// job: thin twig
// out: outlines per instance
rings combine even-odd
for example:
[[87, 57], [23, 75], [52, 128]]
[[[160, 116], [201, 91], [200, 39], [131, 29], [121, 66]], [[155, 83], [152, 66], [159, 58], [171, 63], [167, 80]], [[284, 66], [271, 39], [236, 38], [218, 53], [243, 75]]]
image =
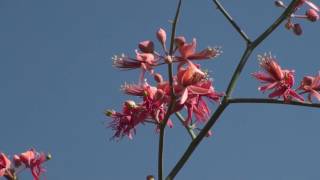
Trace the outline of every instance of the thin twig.
[[270, 104], [281, 104], [286, 105], [301, 106], [317, 108], [320, 108], [320, 104], [303, 102], [294, 101], [286, 102], [282, 100], [272, 99], [254, 98], [233, 98], [228, 100], [230, 104], [235, 103], [253, 103]]
[[216, 5], [217, 7], [227, 19], [232, 25], [235, 29], [241, 36], [246, 42], [248, 44], [252, 43], [251, 42], [250, 38], [248, 36], [240, 27], [234, 20], [230, 14], [229, 14], [218, 0], [212, 0]]
[[225, 108], [229, 105], [229, 99], [234, 89], [241, 72], [245, 65], [252, 51], [267, 37], [280, 25], [280, 23], [284, 21], [293, 11], [294, 7], [299, 0], [293, 0], [288, 7], [272, 25], [264, 32], [251, 44], [247, 44], [247, 47], [236, 69], [233, 74], [231, 81], [229, 83], [226, 94], [221, 103], [211, 117], [207, 123], [194, 140], [190, 144], [182, 156], [169, 174], [166, 178], [166, 180], [172, 180], [177, 174], [187, 161], [193, 152], [212, 127], [223, 112]]
[[180, 121], [187, 131], [193, 141], [196, 137], [196, 135], [192, 128], [193, 127], [189, 127], [185, 125], [184, 119], [180, 112], [176, 112], [175, 114], [176, 116]]

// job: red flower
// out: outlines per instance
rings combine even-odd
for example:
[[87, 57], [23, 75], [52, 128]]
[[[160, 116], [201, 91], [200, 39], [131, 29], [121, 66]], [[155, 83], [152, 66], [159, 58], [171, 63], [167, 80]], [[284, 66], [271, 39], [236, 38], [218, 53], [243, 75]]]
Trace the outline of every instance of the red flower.
[[308, 99], [311, 103], [312, 100], [311, 99], [312, 96], [316, 98], [319, 102], [320, 100], [320, 92], [319, 94], [320, 88], [320, 71], [318, 75], [314, 77], [310, 76], [305, 76], [301, 82], [301, 84], [298, 89], [298, 90], [302, 90], [302, 93], [309, 93], [308, 95]]
[[0, 177], [4, 176], [6, 173], [6, 171], [8, 171], [11, 165], [11, 162], [4, 153], [0, 153]]
[[283, 96], [283, 97], [285, 101], [289, 101], [291, 98], [295, 99], [299, 101], [304, 101], [303, 97], [296, 93], [292, 88], [294, 84], [294, 71], [292, 70], [283, 70], [277, 63], [274, 57], [265, 54], [264, 56], [259, 56], [260, 63], [260, 67], [266, 72], [257, 72], [252, 74], [255, 78], [265, 85], [259, 87], [258, 89], [263, 92], [270, 90], [274, 91], [269, 94], [269, 98], [271, 98]]

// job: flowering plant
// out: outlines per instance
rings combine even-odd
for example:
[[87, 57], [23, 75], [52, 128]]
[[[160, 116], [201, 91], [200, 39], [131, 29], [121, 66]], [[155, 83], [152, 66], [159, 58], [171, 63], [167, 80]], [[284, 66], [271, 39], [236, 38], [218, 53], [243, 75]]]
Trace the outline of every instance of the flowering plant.
[[[111, 118], [106, 125], [115, 131], [112, 139], [119, 140], [126, 136], [131, 140], [136, 132], [136, 127], [141, 124], [150, 123], [155, 125], [156, 132], [159, 132], [158, 167], [158, 179], [163, 180], [163, 149], [164, 133], [166, 126], [172, 128], [176, 123], [171, 117], [174, 113], [191, 137], [191, 142], [185, 152], [165, 179], [169, 180], [174, 178], [203, 139], [212, 135], [210, 130], [220, 116], [229, 105], [236, 103], [265, 103], [294, 105], [312, 107], [320, 107], [320, 105], [312, 102], [320, 100], [320, 75], [303, 77], [299, 85], [295, 87], [296, 81], [294, 69], [285, 69], [280, 66], [278, 60], [270, 54], [263, 54], [258, 57], [262, 71], [255, 72], [251, 75], [262, 84], [257, 89], [262, 92], [271, 91], [267, 99], [253, 98], [231, 98], [239, 77], [251, 54], [281, 23], [285, 21], [285, 27], [296, 35], [302, 35], [302, 26], [294, 21], [298, 19], [303, 19], [313, 22], [319, 21], [319, 7], [310, 0], [293, 0], [288, 6], [282, 1], [275, 1], [275, 5], [284, 9], [280, 17], [255, 39], [251, 40], [248, 36], [233, 19], [218, 0], [212, 0], [218, 8], [246, 43], [246, 48], [233, 74], [225, 92], [215, 90], [213, 81], [208, 72], [202, 69], [201, 61], [218, 58], [222, 53], [220, 47], [209, 47], [200, 51], [196, 50], [197, 42], [195, 38], [189, 43], [184, 36], [176, 36], [176, 28], [182, 2], [179, 0], [175, 16], [172, 25], [171, 36], [167, 39], [167, 32], [161, 28], [157, 31], [156, 36], [162, 48], [161, 53], [155, 49], [154, 41], [148, 40], [140, 42], [138, 46], [139, 50], [135, 51], [135, 58], [124, 54], [112, 57], [114, 67], [127, 70], [140, 69], [140, 75], [136, 84], [123, 84], [122, 91], [126, 94], [141, 97], [142, 102], [136, 102], [130, 99], [124, 102], [121, 111], [106, 110], [105, 115]], [[168, 72], [166, 81], [163, 74], [157, 73], [157, 66], [167, 65]], [[217, 107], [212, 114], [207, 102], [215, 102]], [[299, 14], [303, 6], [308, 8], [303, 16]], [[147, 79], [147, 75], [153, 77], [154, 83]], [[180, 113], [183, 109], [187, 112], [185, 117]], [[154, 177], [149, 175], [146, 179], [151, 179]]]

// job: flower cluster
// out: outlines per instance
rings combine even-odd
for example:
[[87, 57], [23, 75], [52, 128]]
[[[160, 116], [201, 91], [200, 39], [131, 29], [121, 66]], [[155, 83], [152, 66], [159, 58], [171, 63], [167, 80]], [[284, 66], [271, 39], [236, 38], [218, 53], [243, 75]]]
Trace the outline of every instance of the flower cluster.
[[[141, 124], [150, 123], [155, 124], [157, 130], [162, 122], [166, 122], [169, 127], [173, 127], [173, 123], [169, 118], [170, 115], [183, 109], [187, 110], [187, 116], [184, 120], [184, 125], [190, 127], [195, 127], [195, 122], [206, 122], [210, 113], [207, 103], [205, 99], [219, 103], [221, 97], [225, 94], [216, 92], [212, 81], [209, 77], [208, 73], [204, 72], [196, 62], [202, 60], [215, 58], [221, 54], [220, 48], [216, 48], [208, 47], [201, 51], [196, 51], [197, 42], [195, 38], [189, 44], [183, 36], [177, 36], [174, 40], [174, 44], [173, 52], [169, 52], [166, 46], [166, 33], [164, 29], [159, 29], [156, 34], [157, 38], [160, 43], [163, 50], [162, 54], [156, 51], [152, 40], [141, 41], [138, 46], [140, 49], [135, 51], [136, 56], [133, 58], [123, 54], [112, 58], [114, 67], [127, 70], [134, 69], [141, 69], [139, 80], [138, 84], [125, 84], [121, 88], [125, 94], [141, 97], [142, 101], [138, 103], [132, 100], [128, 100], [123, 103], [122, 111], [118, 112], [111, 110], [107, 110], [105, 114], [113, 120], [107, 125], [115, 131], [113, 138], [119, 139], [126, 135], [131, 139], [136, 130], [137, 125]], [[159, 73], [155, 72], [156, 67], [168, 63], [177, 64], [177, 73], [169, 80], [164, 80], [163, 76]], [[156, 85], [150, 85], [146, 79], [146, 71], [152, 76]]]
[[45, 155], [47, 154], [37, 152], [35, 149], [31, 149], [27, 151], [18, 155], [14, 155], [12, 160], [8, 160], [10, 159], [3, 153], [0, 153], [0, 177], [4, 177], [9, 180], [16, 180], [17, 178], [18, 173], [22, 170], [28, 167], [31, 171], [31, 173], [34, 178], [34, 180], [40, 180], [41, 173], [42, 174], [45, 170], [42, 166], [42, 164], [46, 161], [51, 158], [51, 154]]
[[[287, 22], [285, 25], [285, 26], [288, 30], [292, 30], [296, 35], [301, 35], [303, 31], [301, 26], [299, 23], [295, 23], [293, 22], [293, 18], [307, 19], [308, 20], [312, 22], [318, 21], [320, 17], [319, 18], [319, 14], [320, 10], [318, 6], [311, 1], [309, 0], [299, 0], [296, 4], [294, 8], [294, 12], [287, 18]], [[305, 13], [306, 14], [296, 14], [297, 12], [303, 5], [307, 5], [308, 7], [308, 8]], [[276, 2], [275, 0], [275, 5], [282, 8], [286, 8], [286, 6], [283, 1], [279, 0], [277, 0]]]
[[305, 76], [301, 82], [299, 87], [297, 89], [293, 89], [294, 84], [295, 80], [294, 70], [282, 69], [274, 57], [270, 54], [264, 54], [263, 56], [259, 56], [260, 66], [263, 70], [263, 72], [256, 72], [251, 74], [264, 85], [262, 85], [258, 89], [263, 92], [270, 90], [273, 91], [269, 94], [269, 98], [279, 97], [283, 97], [284, 101], [288, 102], [292, 100], [304, 101], [304, 98], [300, 95], [308, 93], [308, 101], [312, 103], [312, 96], [316, 98], [320, 102], [320, 74], [314, 77], [312, 76]]

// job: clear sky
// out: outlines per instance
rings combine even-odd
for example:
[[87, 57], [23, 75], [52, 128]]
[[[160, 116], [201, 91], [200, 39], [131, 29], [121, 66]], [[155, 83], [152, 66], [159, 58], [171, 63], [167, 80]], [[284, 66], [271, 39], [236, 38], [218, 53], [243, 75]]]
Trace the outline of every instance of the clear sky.
[[[167, 0], [137, 0], [133, 1], [117, 0], [13, 0], [0, 0], [0, 107], [1, 137], [0, 150], [8, 154], [20, 153], [33, 146], [40, 151], [51, 152], [54, 158], [46, 164], [47, 171], [45, 175], [48, 180], [67, 180], [106, 179], [110, 180], [143, 179], [149, 174], [156, 175], [158, 135], [150, 125], [140, 126], [133, 141], [124, 138], [121, 142], [109, 141], [114, 132], [104, 127], [107, 120], [102, 113], [106, 108], [120, 109], [123, 101], [130, 98], [119, 91], [120, 85], [126, 82], [137, 82], [139, 71], [120, 72], [112, 67], [111, 57], [122, 52], [133, 55], [139, 41], [150, 39], [155, 40], [155, 33], [159, 26], [169, 30], [168, 20], [172, 19], [177, 1]], [[205, 139], [175, 179], [182, 180], [200, 179], [205, 180], [217, 179], [224, 180], [283, 180], [320, 179], [319, 167], [320, 163], [320, 146], [319, 142], [320, 130], [320, 110], [280, 105], [238, 105], [230, 105], [214, 127], [214, 136]], [[225, 91], [228, 82], [245, 46], [241, 38], [213, 5], [210, 0], [193, 1], [185, 0], [182, 6], [181, 18], [177, 30], [177, 34], [186, 36], [189, 41], [194, 37], [198, 39], [199, 49], [209, 46], [222, 46], [223, 53], [219, 58], [205, 63], [205, 67], [210, 70], [218, 91]], [[250, 73], [259, 70], [256, 55], [272, 51], [283, 68], [295, 69], [298, 81], [305, 75], [314, 75], [320, 70], [319, 53], [319, 37], [320, 23], [312, 23], [301, 21], [305, 34], [300, 37], [295, 36], [282, 26], [255, 50], [243, 72], [233, 97], [267, 97], [257, 91], [258, 82], [251, 77]], [[275, 7], [272, 0], [264, 1], [243, 0], [239, 1], [221, 1], [253, 40], [281, 14], [282, 10]], [[178, 122], [174, 121], [175, 127], [167, 130], [165, 146], [165, 172], [169, 171], [189, 144], [190, 138]], [[30, 173], [23, 172], [22, 179], [31, 179]]]

